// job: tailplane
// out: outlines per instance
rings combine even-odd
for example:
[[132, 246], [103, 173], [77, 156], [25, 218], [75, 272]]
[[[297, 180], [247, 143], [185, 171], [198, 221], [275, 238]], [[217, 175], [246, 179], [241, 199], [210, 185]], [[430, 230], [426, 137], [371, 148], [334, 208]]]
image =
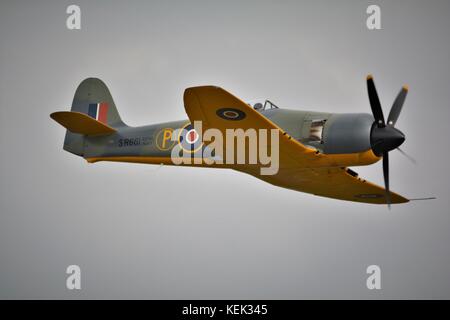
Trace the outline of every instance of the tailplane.
[[116, 132], [116, 130], [109, 126], [83, 113], [70, 111], [58, 111], [60, 112], [55, 112], [50, 115], [51, 118], [63, 126], [72, 133], [76, 133], [84, 135], [108, 135]]

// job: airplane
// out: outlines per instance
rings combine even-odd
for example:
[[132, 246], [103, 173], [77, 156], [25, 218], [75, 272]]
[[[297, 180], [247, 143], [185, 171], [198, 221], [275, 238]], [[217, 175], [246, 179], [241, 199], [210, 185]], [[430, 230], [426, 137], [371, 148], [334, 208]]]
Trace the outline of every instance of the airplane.
[[[70, 111], [53, 112], [50, 117], [67, 129], [64, 141], [63, 149], [92, 163], [100, 161], [108, 161], [165, 165], [175, 165], [170, 155], [177, 143], [183, 143], [193, 148], [196, 142], [192, 134], [194, 121], [202, 121], [204, 129], [214, 128], [224, 132], [229, 129], [256, 129], [279, 130], [279, 169], [275, 175], [259, 175], [260, 164], [222, 164], [208, 165], [203, 162], [186, 164], [193, 166], [233, 169], [250, 175], [276, 186], [330, 198], [370, 204], [398, 204], [411, 200], [389, 190], [389, 152], [398, 148], [405, 140], [405, 135], [395, 127], [409, 88], [404, 85], [396, 97], [386, 121], [378, 96], [373, 77], [367, 75], [367, 87], [372, 114], [362, 113], [331, 113], [281, 109], [268, 100], [251, 104], [245, 102], [220, 87], [212, 86], [202, 86], [187, 88], [183, 97], [185, 109], [189, 119], [135, 127], [130, 127], [122, 121], [109, 90], [103, 81], [97, 78], [86, 78], [77, 88]], [[382, 159], [384, 188], [362, 178], [349, 167], [373, 164]], [[181, 129], [184, 133], [175, 140], [172, 135]]]

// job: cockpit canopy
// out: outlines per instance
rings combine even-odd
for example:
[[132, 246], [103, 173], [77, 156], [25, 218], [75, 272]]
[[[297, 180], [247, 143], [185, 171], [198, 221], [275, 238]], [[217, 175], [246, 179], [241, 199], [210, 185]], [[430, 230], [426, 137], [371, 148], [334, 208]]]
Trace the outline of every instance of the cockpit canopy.
[[248, 106], [249, 105], [254, 109], [258, 111], [261, 111], [273, 109], [279, 109], [278, 106], [277, 106], [269, 100], [265, 100], [264, 102], [260, 101], [252, 101], [248, 102]]

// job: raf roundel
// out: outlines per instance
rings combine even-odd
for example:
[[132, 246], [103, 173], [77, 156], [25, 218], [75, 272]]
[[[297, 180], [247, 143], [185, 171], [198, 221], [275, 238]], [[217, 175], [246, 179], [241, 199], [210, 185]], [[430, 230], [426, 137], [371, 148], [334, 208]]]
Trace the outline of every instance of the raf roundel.
[[241, 110], [233, 108], [221, 108], [216, 111], [217, 116], [218, 116], [223, 119], [235, 121], [244, 119], [246, 116], [246, 114]]
[[189, 123], [182, 128], [181, 129], [178, 138], [178, 142], [182, 148], [183, 149], [187, 152], [189, 153], [193, 153], [200, 149], [201, 148], [203, 144], [200, 138], [200, 136], [194, 128], [192, 124], [190, 123]]
[[192, 145], [193, 144], [194, 144], [198, 141], [199, 137], [199, 136], [195, 130], [196, 129], [192, 129], [188, 131], [185, 136], [186, 142]]

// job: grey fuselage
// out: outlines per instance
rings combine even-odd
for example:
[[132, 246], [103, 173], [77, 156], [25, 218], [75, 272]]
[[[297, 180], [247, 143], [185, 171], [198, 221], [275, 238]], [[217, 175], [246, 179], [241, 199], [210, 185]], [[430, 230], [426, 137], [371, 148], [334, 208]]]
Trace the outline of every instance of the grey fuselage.
[[[372, 115], [359, 113], [349, 114], [339, 114], [292, 110], [275, 108], [273, 109], [258, 111], [304, 145], [316, 148], [320, 152], [326, 154], [346, 154], [362, 152], [371, 149], [370, 134], [374, 119]], [[171, 148], [161, 148], [160, 138], [161, 130], [168, 129], [176, 130], [183, 127], [191, 121], [187, 120], [170, 122], [136, 127], [130, 127], [125, 125], [118, 127], [116, 133], [106, 136], [86, 136], [82, 145], [70, 145], [70, 139], [65, 147], [66, 150], [88, 158], [103, 157], [128, 156], [171, 157]]]

